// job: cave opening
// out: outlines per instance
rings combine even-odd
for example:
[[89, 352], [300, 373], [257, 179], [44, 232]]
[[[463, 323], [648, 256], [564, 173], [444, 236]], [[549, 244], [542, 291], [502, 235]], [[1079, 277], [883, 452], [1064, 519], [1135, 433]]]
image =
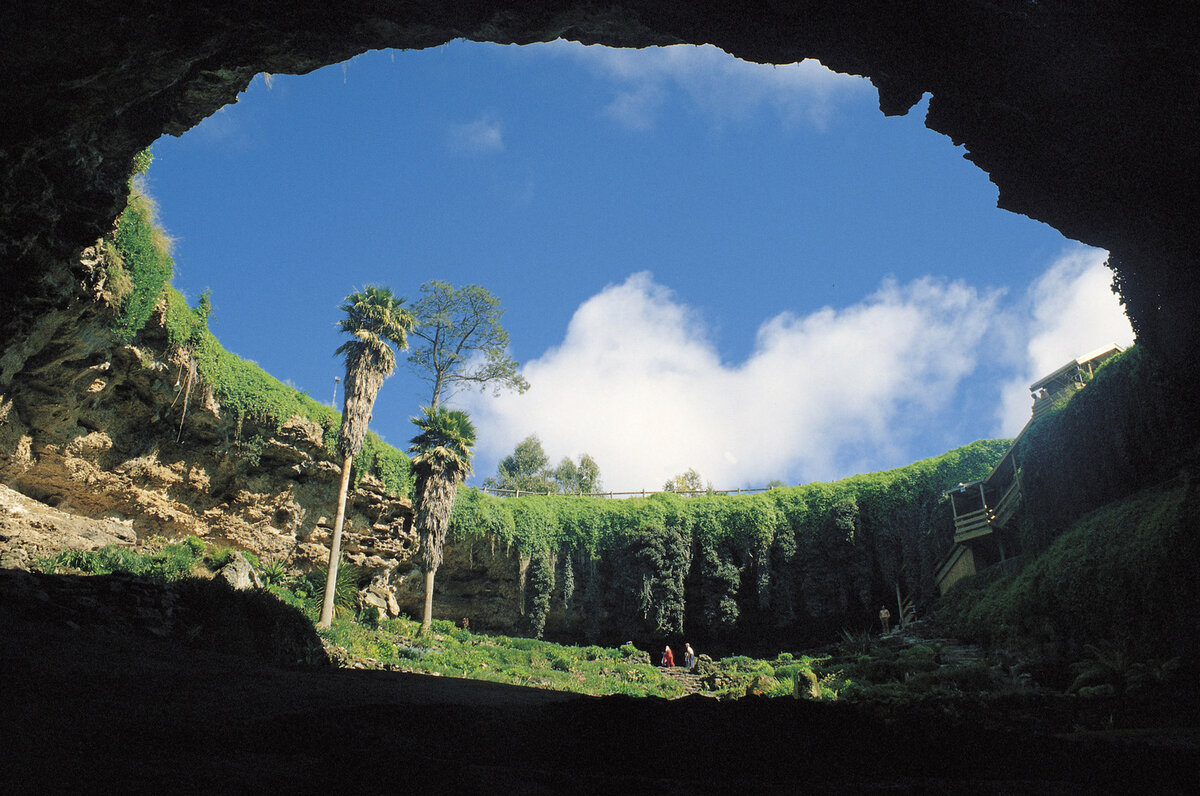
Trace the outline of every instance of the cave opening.
[[[429, 279], [482, 284], [500, 295], [518, 361], [539, 363], [554, 396], [532, 404], [471, 402], [492, 425], [477, 481], [526, 434], [539, 433], [553, 459], [603, 447], [615, 470], [628, 471], [613, 489], [654, 489], [673, 472], [696, 467], [724, 488], [757, 487], [775, 478], [794, 483], [901, 465], [1022, 424], [1021, 387], [1040, 367], [1128, 332], [1102, 266], [1104, 252], [1075, 245], [1044, 224], [995, 208], [996, 189], [958, 146], [923, 125], [928, 98], [898, 119], [879, 114], [877, 93], [865, 79], [835, 74], [811, 61], [786, 68], [748, 64], [708, 46], [613, 50], [561, 42], [523, 47], [456, 42], [431, 50], [371, 52], [304, 76], [260, 76], [242, 97], [180, 137], [157, 142], [149, 190], [162, 201], [165, 226], [176, 236], [177, 286], [193, 297], [211, 288], [216, 309], [211, 327], [225, 345], [314, 396], [325, 396], [338, 369], [333, 315], [339, 298], [358, 284], [384, 282], [409, 295]], [[573, 319], [597, 302], [610, 309], [620, 299], [637, 307], [628, 322], [686, 365], [646, 362], [641, 349], [621, 352], [637, 377], [595, 376], [611, 365], [593, 344], [568, 345]], [[659, 384], [671, 406], [652, 416], [657, 450], [682, 447], [651, 468], [622, 461], [620, 424]], [[422, 388], [402, 370], [378, 406], [374, 423], [386, 439], [403, 441]], [[721, 383], [767, 417], [812, 414], [818, 421], [722, 422], [733, 406], [703, 406], [704, 384]], [[633, 398], [607, 415], [577, 397], [614, 380]], [[564, 347], [591, 369], [594, 389], [571, 389]], [[1048, 350], [1032, 354], [997, 323], [1020, 316], [1023, 331]], [[608, 433], [580, 436], [571, 417], [611, 417]], [[818, 453], [793, 453], [816, 426], [841, 427], [841, 435], [817, 436]], [[894, 333], [912, 346], [890, 349], [874, 340]], [[1070, 315], [1066, 322], [1037, 326], [1036, 314]], [[858, 410], [831, 414], [828, 405], [857, 403]], [[683, 369], [684, 385], [676, 391], [670, 371]], [[752, 446], [764, 462], [747, 472]], [[1069, 295], [1082, 284], [1088, 289], [1083, 303]], [[919, 315], [908, 325], [890, 316]]]

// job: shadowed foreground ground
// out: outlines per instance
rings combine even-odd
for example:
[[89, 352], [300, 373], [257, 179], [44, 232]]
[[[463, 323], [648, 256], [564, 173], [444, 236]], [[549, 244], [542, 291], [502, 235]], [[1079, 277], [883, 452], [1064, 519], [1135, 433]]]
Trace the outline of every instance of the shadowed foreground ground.
[[[158, 637], [131, 621], [82, 624], [97, 607], [67, 605], [48, 576], [14, 578], [0, 571], [0, 674], [3, 680], [1, 785], [4, 791], [220, 791], [445, 792], [654, 793], [794, 791], [841, 792], [1094, 792], [1179, 790], [1197, 774], [1195, 731], [1140, 735], [1084, 734], [1057, 737], [1015, 728], [963, 706], [956, 723], [929, 709], [881, 718], [850, 707], [786, 699], [721, 702], [697, 696], [679, 700], [582, 697], [482, 682], [375, 671], [281, 668], [256, 657], [212, 651], [196, 638]], [[128, 585], [114, 580], [114, 594]]]

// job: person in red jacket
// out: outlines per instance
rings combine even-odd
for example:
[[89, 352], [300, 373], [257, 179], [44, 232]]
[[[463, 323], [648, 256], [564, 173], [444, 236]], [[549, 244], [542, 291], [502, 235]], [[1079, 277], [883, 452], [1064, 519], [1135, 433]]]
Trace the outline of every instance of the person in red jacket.
[[662, 667], [674, 667], [675, 665], [674, 657], [670, 647], [666, 646], [662, 656], [661, 663]]

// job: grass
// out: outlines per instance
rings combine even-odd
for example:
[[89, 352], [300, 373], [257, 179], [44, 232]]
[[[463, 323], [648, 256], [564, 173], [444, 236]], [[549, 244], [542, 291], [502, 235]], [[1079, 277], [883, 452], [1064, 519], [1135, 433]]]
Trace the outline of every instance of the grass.
[[[255, 649], [251, 653], [294, 661], [305, 656], [303, 636], [324, 638], [340, 664], [488, 681], [582, 694], [674, 698], [687, 694], [685, 686], [651, 663], [651, 655], [629, 642], [616, 647], [563, 645], [530, 638], [470, 632], [444, 620], [433, 621], [431, 632], [421, 635], [419, 622], [405, 618], [378, 619], [374, 610], [358, 611], [357, 590], [365, 576], [349, 564], [339, 568], [338, 611], [331, 629], [314, 630], [324, 589], [324, 572], [293, 574], [276, 561], [252, 559], [267, 585], [252, 600], [245, 616], [226, 617], [241, 628], [225, 640], [230, 645], [254, 642], [257, 647], [279, 642], [281, 650]], [[872, 704], [886, 709], [934, 702], [943, 705], [1032, 694], [1030, 686], [979, 657], [959, 656], [936, 641], [902, 645], [861, 634], [849, 635], [820, 655], [782, 653], [768, 660], [735, 655], [715, 661], [704, 658], [696, 665], [705, 693], [723, 699], [782, 697]], [[230, 559], [233, 551], [193, 537], [180, 541], [155, 540], [143, 551], [109, 545], [94, 551], [65, 551], [39, 560], [37, 568], [47, 573], [72, 574], [126, 573], [163, 581], [183, 581], [181, 589], [202, 585], [220, 563]], [[1136, 659], [1120, 646], [1096, 644], [1073, 667], [1076, 676], [1062, 688], [1081, 699], [1124, 693], [1155, 693], [1180, 682], [1180, 659]], [[197, 592], [202, 603], [225, 598]], [[281, 610], [293, 618], [280, 626]]]
[[[629, 642], [616, 647], [562, 645], [530, 638], [473, 633], [444, 620], [434, 621], [430, 633], [421, 635], [419, 622], [405, 618], [378, 620], [374, 611], [358, 612], [357, 591], [363, 574], [346, 563], [339, 570], [334, 626], [318, 632], [327, 642], [342, 649], [343, 663], [362, 663], [368, 667], [475, 679], [592, 695], [622, 694], [631, 696], [673, 698], [685, 695], [687, 689], [651, 663], [651, 655]], [[834, 656], [795, 655], [785, 652], [770, 660], [733, 656], [699, 664], [707, 693], [732, 700], [746, 696], [793, 697], [823, 700], [889, 698], [911, 691], [948, 693], [992, 686], [986, 668], [943, 670], [936, 647], [919, 645], [897, 651], [874, 644], [857, 644]], [[179, 542], [156, 540], [144, 551], [110, 545], [95, 551], [66, 551], [41, 559], [36, 567], [46, 573], [73, 574], [127, 573], [167, 582], [209, 576], [231, 560], [235, 551], [191, 537]], [[262, 595], [299, 610], [313, 624], [317, 618], [324, 589], [324, 571], [292, 574], [277, 561], [249, 559], [267, 584]]]
[[94, 551], [69, 550], [37, 560], [34, 568], [42, 572], [53, 574], [57, 573], [104, 574], [121, 573], [146, 577], [157, 580], [168, 581], [180, 580], [192, 575], [201, 559], [187, 543], [169, 543], [149, 552], [139, 552], [127, 547], [108, 545]]
[[348, 656], [371, 665], [403, 671], [459, 677], [594, 695], [620, 694], [670, 698], [685, 695], [685, 688], [648, 663], [646, 654], [629, 643], [618, 648], [568, 646], [526, 638], [473, 633], [456, 627], [448, 621], [434, 621], [429, 634], [420, 635], [420, 622], [404, 618], [384, 620], [375, 627], [346, 618], [323, 633], [327, 640], [345, 650]]

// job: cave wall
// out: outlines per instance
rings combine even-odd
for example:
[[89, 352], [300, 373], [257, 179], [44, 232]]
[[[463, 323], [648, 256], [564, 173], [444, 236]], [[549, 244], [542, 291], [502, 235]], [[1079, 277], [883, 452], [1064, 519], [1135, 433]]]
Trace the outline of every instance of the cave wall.
[[[208, 385], [189, 385], [187, 353], [170, 345], [164, 325], [165, 301], [161, 301], [133, 346], [114, 341], [109, 295], [102, 290], [92, 301], [79, 301], [63, 310], [43, 314], [28, 356], [8, 393], [0, 392], [0, 483], [29, 499], [15, 512], [0, 506], [0, 565], [29, 568], [42, 556], [64, 549], [92, 549], [106, 543], [151, 545], [156, 538], [176, 540], [193, 534], [216, 546], [232, 546], [301, 570], [325, 570], [342, 473], [324, 444], [324, 427], [296, 415], [277, 428], [253, 417], [240, 419], [221, 405]], [[386, 584], [418, 548], [409, 499], [390, 495], [381, 481], [365, 475], [349, 496], [342, 550], [346, 559]], [[92, 247], [79, 267], [83, 272], [103, 270], [102, 254]]]
[[179, 135], [236, 97], [257, 72], [303, 73], [374, 48], [425, 48], [458, 38], [507, 43], [565, 39], [632, 47], [683, 42], [711, 43], [747, 60], [784, 64], [812, 56], [837, 71], [869, 76], [878, 89], [883, 113], [903, 114], [926, 92], [932, 93], [926, 125], [967, 147], [967, 157], [987, 172], [999, 189], [999, 206], [1047, 222], [1069, 237], [1112, 251], [1125, 301], [1141, 339], [1181, 367], [1197, 370], [1190, 348], [1200, 340], [1192, 308], [1200, 296], [1195, 260], [1198, 233], [1190, 211], [1196, 204], [1200, 138], [1197, 9], [1176, 4], [1028, 0], [736, 2], [721, 0], [687, 4], [662, 0], [483, 2], [347, 0], [334, 4], [304, 0], [248, 4], [215, 1], [74, 3], [51, 0], [38, 4], [10, 4], [0, 15], [0, 106], [0, 284], [3, 288], [0, 347], [27, 336], [40, 314], [68, 302], [79, 281], [62, 268], [106, 230], [121, 206], [131, 157], [164, 132]]

